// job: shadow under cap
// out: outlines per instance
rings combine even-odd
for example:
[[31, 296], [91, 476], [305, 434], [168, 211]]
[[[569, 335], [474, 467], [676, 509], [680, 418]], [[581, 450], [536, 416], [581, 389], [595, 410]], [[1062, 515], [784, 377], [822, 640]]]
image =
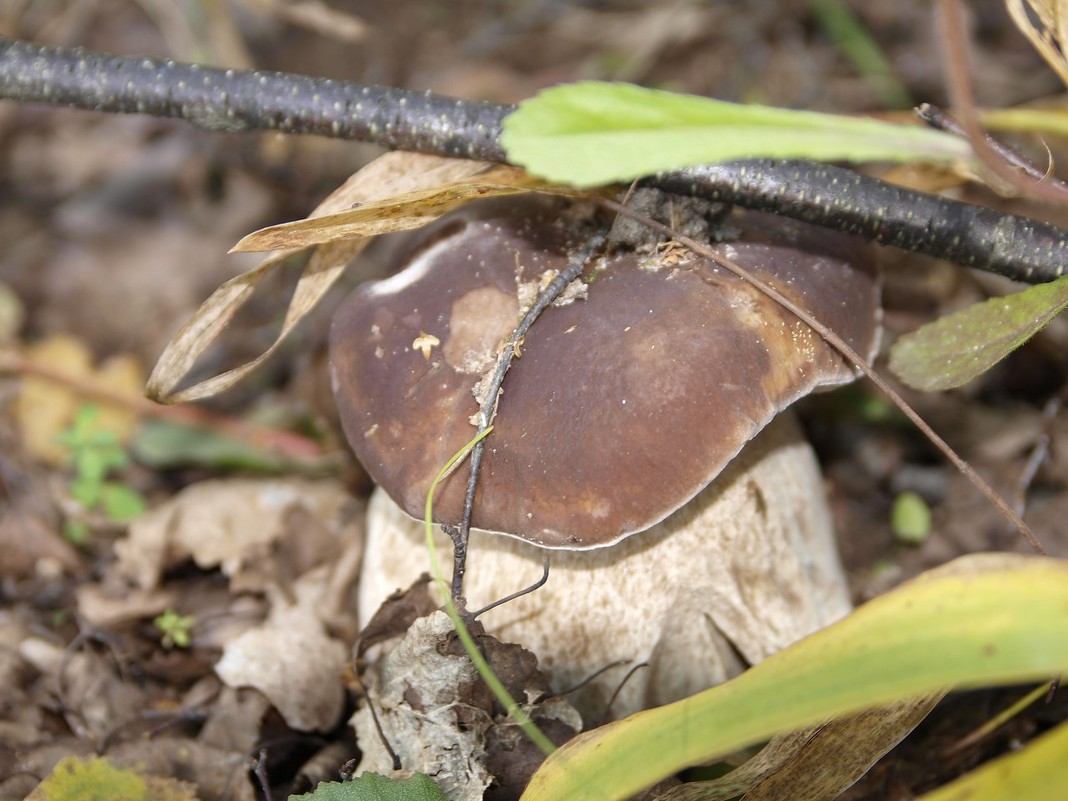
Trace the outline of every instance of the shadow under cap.
[[[598, 263], [586, 299], [548, 308], [534, 324], [504, 383], [493, 434], [487, 439], [472, 525], [553, 548], [584, 549], [606, 546], [661, 521], [696, 495], [777, 412], [818, 386], [846, 383], [855, 377], [852, 368], [809, 327], [756, 290], [702, 257], [669, 251], [660, 255], [618, 254]], [[536, 291], [544, 271], [564, 268], [571, 250], [586, 241], [581, 227], [560, 204], [525, 198], [468, 206], [424, 232], [392, 278], [360, 287], [337, 312], [331, 335], [331, 361], [335, 393], [344, 429], [357, 456], [373, 477], [407, 513], [421, 518], [428, 488], [436, 473], [476, 432], [469, 418], [479, 409], [473, 389], [518, 321], [523, 300]], [[748, 212], [730, 218], [740, 237], [715, 249], [776, 288], [836, 332], [860, 354], [870, 354], [877, 340], [878, 280], [871, 249], [862, 241], [777, 217]], [[437, 489], [434, 512], [436, 522], [459, 522], [468, 472], [461, 468]]]

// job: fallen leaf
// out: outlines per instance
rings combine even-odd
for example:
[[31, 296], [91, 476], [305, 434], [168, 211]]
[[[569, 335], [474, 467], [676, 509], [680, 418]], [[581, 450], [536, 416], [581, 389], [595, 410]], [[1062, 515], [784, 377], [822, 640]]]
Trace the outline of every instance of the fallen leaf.
[[[17, 410], [19, 424], [25, 446], [29, 453], [51, 465], [62, 465], [70, 450], [58, 441], [60, 434], [70, 427], [79, 408], [90, 401], [99, 406], [100, 411], [91, 426], [93, 431], [111, 431], [123, 443], [128, 441], [137, 425], [138, 417], [127, 407], [118, 407], [80, 393], [67, 384], [30, 371], [23, 379]], [[48, 373], [67, 377], [74, 382], [97, 387], [110, 393], [129, 394], [132, 404], [140, 402], [144, 377], [138, 362], [132, 356], [115, 355], [94, 369], [91, 351], [85, 343], [69, 335], [57, 334], [26, 348], [22, 357], [29, 363], [41, 365]]]
[[214, 671], [230, 687], [254, 687], [270, 700], [290, 727], [302, 731], [329, 731], [336, 725], [344, 709], [345, 695], [342, 674], [349, 656], [349, 647], [328, 634], [317, 610], [325, 587], [324, 571], [317, 571], [317, 576], [307, 574], [295, 589], [296, 603], [289, 603], [283, 598], [277, 598], [266, 622], [247, 631], [229, 643]]
[[[342, 509], [350, 501], [349, 492], [336, 480], [270, 479], [231, 479], [203, 482], [192, 485], [130, 524], [126, 537], [115, 544], [119, 572], [133, 579], [137, 585], [146, 590], [156, 588], [164, 571], [190, 558], [204, 570], [218, 567], [228, 576], [237, 578], [248, 565], [269, 551], [285, 532], [287, 515], [295, 507], [302, 507], [329, 531], [340, 536], [343, 520]], [[337, 552], [342, 551], [343, 543], [338, 541]]]

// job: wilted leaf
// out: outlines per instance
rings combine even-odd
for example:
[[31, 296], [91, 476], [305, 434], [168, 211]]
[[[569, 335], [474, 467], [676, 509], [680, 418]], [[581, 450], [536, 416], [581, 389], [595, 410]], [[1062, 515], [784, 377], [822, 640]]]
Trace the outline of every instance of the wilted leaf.
[[[225, 283], [208, 298], [170, 342], [150, 376], [146, 390], [149, 397], [168, 403], [186, 402], [210, 396], [227, 389], [257, 367], [277, 349], [283, 340], [334, 284], [350, 261], [367, 245], [368, 238], [335, 241], [321, 246], [312, 256], [299, 279], [277, 338], [267, 351], [253, 361], [176, 393], [174, 389], [192, 367], [196, 360], [216, 339], [259, 284], [297, 251], [289, 250], [272, 253], [254, 269]], [[349, 208], [355, 203], [368, 203], [412, 191], [435, 187], [486, 169], [485, 163], [400, 152], [385, 155], [358, 171], [313, 212], [312, 218], [333, 214]]]
[[[459, 206], [476, 199], [517, 194], [534, 190], [550, 191], [549, 187], [517, 168], [504, 165], [482, 166], [482, 171], [459, 179], [442, 186], [400, 194], [381, 200], [359, 204], [352, 208], [328, 215], [267, 227], [248, 235], [235, 245], [231, 252], [262, 251], [280, 248], [300, 248], [339, 240], [373, 236], [421, 227]], [[558, 188], [554, 191], [575, 194], [574, 190], [563, 190]]]
[[777, 736], [755, 756], [736, 769], [716, 780], [684, 783], [657, 797], [657, 801], [724, 801], [741, 796], [747, 801], [785, 801], [835, 798], [854, 783], [881, 757], [912, 731], [945, 694], [940, 692], [919, 699], [861, 712], [808, 730]]
[[936, 320], [899, 339], [890, 351], [890, 369], [909, 386], [926, 391], [944, 390], [960, 386], [982, 374], [1044, 327], [1068, 305], [1068, 275], [1050, 283], [1033, 286], [1012, 295], [990, 299]]
[[120, 769], [103, 758], [93, 758], [84, 761], [75, 757], [67, 757], [59, 762], [49, 776], [27, 797], [27, 801], [197, 801], [189, 786], [173, 779], [156, 777], [143, 777], [133, 771]]
[[[219, 567], [230, 577], [239, 576], [257, 556], [266, 552], [287, 532], [288, 515], [301, 510], [340, 538], [341, 510], [350, 500], [350, 495], [339, 482], [292, 479], [232, 479], [202, 482], [190, 486], [131, 523], [126, 537], [115, 544], [118, 571], [146, 590], [157, 587], [163, 571], [190, 558], [204, 570]], [[340, 551], [343, 543], [339, 541], [336, 549]]]
[[1065, 58], [1064, 50], [1068, 25], [1068, 4], [1061, 0], [1006, 0], [1006, 5], [1015, 24], [1026, 35], [1033, 45], [1066, 85], [1068, 85], [1068, 62]]
[[446, 797], [430, 777], [424, 774], [415, 774], [407, 778], [391, 778], [372, 773], [365, 773], [348, 782], [321, 782], [312, 793], [290, 796], [289, 801], [446, 801]]
[[1046, 801], [1060, 793], [1051, 788], [1067, 788], [1068, 782], [1068, 722], [1061, 725], [1028, 743], [1021, 749], [991, 761], [960, 778], [922, 796], [918, 801]]
[[864, 605], [843, 620], [784, 649], [731, 681], [679, 702], [645, 711], [581, 735], [555, 752], [532, 779], [523, 801], [608, 801], [626, 798], [687, 766], [704, 763], [766, 739], [779, 732], [801, 730], [835, 717], [940, 691], [950, 686], [967, 687], [1038, 680], [1063, 673], [1068, 665], [1068, 561], [1001, 554], [982, 554], [965, 557], [924, 575]]
[[533, 174], [551, 181], [585, 187], [638, 178], [658, 171], [741, 158], [767, 157], [859, 161], [927, 160], [945, 163], [972, 157], [968, 142], [949, 134], [916, 127], [901, 126], [870, 119], [729, 103], [624, 84], [587, 81], [553, 87], [522, 103], [519, 109], [505, 119], [502, 140], [510, 162], [521, 165]]

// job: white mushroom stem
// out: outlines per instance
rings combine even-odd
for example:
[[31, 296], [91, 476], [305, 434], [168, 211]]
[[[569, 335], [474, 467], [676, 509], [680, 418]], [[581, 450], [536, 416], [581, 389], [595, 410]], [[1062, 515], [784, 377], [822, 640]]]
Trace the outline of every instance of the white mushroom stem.
[[[535, 653], [555, 690], [567, 690], [614, 661], [649, 664], [629, 679], [612, 706], [612, 718], [682, 698], [723, 681], [778, 650], [848, 613], [850, 602], [816, 460], [793, 418], [785, 413], [748, 445], [718, 479], [665, 521], [612, 547], [583, 551], [547, 551], [521, 540], [478, 532], [471, 535], [465, 591], [469, 608], [476, 609], [537, 581], [547, 552], [552, 565], [546, 586], [483, 615], [483, 623], [497, 638], [519, 643]], [[405, 514], [379, 489], [369, 505], [366, 549], [360, 591], [360, 614], [364, 624], [391, 592], [408, 585], [429, 567], [422, 525]], [[590, 726], [599, 722], [627, 667], [605, 672], [569, 697]], [[443, 535], [438, 547], [449, 547]]]

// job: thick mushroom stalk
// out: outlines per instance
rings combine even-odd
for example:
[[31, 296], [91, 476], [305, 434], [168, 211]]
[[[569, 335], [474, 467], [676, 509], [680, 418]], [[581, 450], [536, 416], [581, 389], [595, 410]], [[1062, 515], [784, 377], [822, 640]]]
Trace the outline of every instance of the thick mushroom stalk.
[[[559, 690], [618, 660], [650, 663], [624, 687], [613, 716], [672, 700], [714, 683], [843, 614], [849, 605], [815, 461], [790, 422], [781, 423], [740, 452], [785, 406], [818, 386], [850, 381], [854, 371], [807, 326], [713, 263], [672, 247], [619, 253], [598, 260], [570, 294], [570, 302], [547, 309], [532, 328], [504, 385], [493, 433], [487, 443], [472, 523], [509, 539], [476, 532], [472, 537], [466, 593], [472, 609], [515, 591], [540, 575], [545, 548], [552, 548], [550, 583], [535, 593], [487, 614], [489, 630], [533, 649]], [[334, 319], [331, 360], [338, 405], [349, 442], [381, 488], [372, 504], [361, 592], [361, 614], [368, 618], [387, 594], [427, 569], [418, 526], [405, 515], [420, 515], [430, 481], [444, 462], [472, 437], [479, 383], [537, 287], [586, 239], [589, 211], [530, 199], [473, 206], [438, 223], [410, 248], [397, 275], [359, 289]], [[731, 217], [720, 251], [797, 301], [862, 353], [871, 352], [876, 333], [877, 281], [868, 250], [857, 241], [761, 215]], [[588, 720], [600, 718], [623, 672], [616, 670], [585, 686], [575, 701]], [[462, 471], [441, 485], [434, 510], [437, 522], [458, 523], [465, 484]]]

